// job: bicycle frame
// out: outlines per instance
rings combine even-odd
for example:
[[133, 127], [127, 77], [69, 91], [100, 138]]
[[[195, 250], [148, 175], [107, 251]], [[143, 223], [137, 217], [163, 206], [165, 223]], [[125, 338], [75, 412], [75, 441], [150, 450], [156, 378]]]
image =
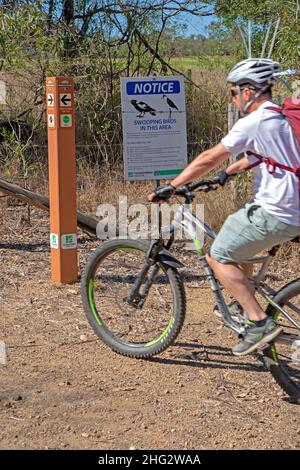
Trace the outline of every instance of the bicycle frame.
[[[196, 217], [190, 210], [190, 204], [184, 204], [181, 205], [175, 215], [170, 227], [171, 237], [165, 248], [170, 248], [174, 240], [174, 235], [176, 226], [182, 226], [194, 244], [199, 256], [200, 263], [202, 266], [206, 277], [216, 298], [217, 303], [221, 313], [223, 314], [223, 320], [226, 325], [238, 334], [243, 334], [244, 328], [242, 327], [238, 328], [232, 320], [218, 283], [212, 270], [206, 260], [205, 251], [200, 239], [197, 236], [197, 229], [212, 239], [216, 239], [216, 233], [207, 225]], [[273, 301], [271, 296], [275, 297], [276, 291], [270, 286], [264, 282], [268, 269], [280, 246], [276, 246], [271, 249], [266, 256], [257, 257], [247, 260], [247, 263], [262, 265], [259, 271], [253, 279], [254, 286], [258, 293], [264, 297], [277, 311], [276, 318], [281, 314], [295, 327], [300, 330], [300, 324], [295, 320], [279, 305]], [[288, 343], [294, 342], [295, 340], [299, 340], [299, 336], [293, 335], [287, 335], [285, 332], [277, 341], [287, 343], [287, 336], [290, 337]], [[300, 313], [300, 308], [294, 305], [289, 303], [289, 307], [293, 308], [295, 312]]]
[[[212, 239], [216, 239], [216, 233], [206, 224], [195, 216], [190, 209], [190, 204], [184, 203], [178, 209], [170, 226], [161, 229], [161, 235], [159, 239], [152, 241], [150, 248], [147, 254], [145, 262], [139, 274], [133, 287], [125, 300], [125, 302], [141, 309], [150, 288], [160, 268], [156, 265], [158, 260], [164, 264], [163, 259], [160, 260], [160, 253], [169, 249], [172, 245], [175, 239], [175, 231], [176, 227], [182, 226], [189, 238], [192, 239], [199, 257], [200, 263], [204, 271], [206, 277], [215, 296], [219, 311], [221, 312], [224, 324], [236, 333], [241, 336], [245, 333], [245, 327], [233, 321], [218, 282], [215, 277], [213, 272], [207, 262], [204, 246], [197, 234], [197, 229], [202, 233]], [[279, 305], [273, 301], [276, 292], [273, 288], [264, 282], [268, 268], [279, 248], [279, 245], [269, 250], [268, 255], [247, 260], [247, 263], [262, 264], [261, 268], [257, 274], [253, 279], [254, 286], [258, 293], [264, 297], [272, 306], [276, 308], [276, 319], [282, 314], [294, 327], [300, 330], [300, 324], [295, 320]], [[283, 333], [275, 341], [290, 344], [300, 343], [300, 336]], [[289, 307], [300, 314], [300, 308], [290, 303]], [[140, 294], [139, 290], [145, 280], [145, 284]], [[164, 235], [166, 239], [166, 232], [169, 238], [165, 244]], [[152, 268], [152, 272], [148, 275], [150, 268]], [[176, 258], [172, 258], [176, 262]]]

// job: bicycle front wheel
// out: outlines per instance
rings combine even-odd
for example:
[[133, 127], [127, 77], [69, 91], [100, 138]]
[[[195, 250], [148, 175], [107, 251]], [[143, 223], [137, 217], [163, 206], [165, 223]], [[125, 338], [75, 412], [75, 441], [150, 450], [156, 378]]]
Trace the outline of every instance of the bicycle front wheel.
[[289, 318], [285, 317], [274, 305], [269, 304], [266, 313], [277, 320], [278, 324], [284, 328], [284, 331], [279, 338], [264, 351], [264, 355], [265, 363], [276, 381], [280, 386], [290, 397], [295, 402], [300, 404], [300, 279], [297, 279], [284, 287], [277, 293], [273, 300], [277, 304], [285, 311]]
[[128, 302], [129, 297], [136, 285], [137, 280], [145, 264], [146, 256], [149, 246], [147, 242], [136, 240], [114, 240], [105, 242], [93, 253], [88, 262], [82, 277], [82, 298], [85, 311], [88, 320], [98, 337], [103, 341], [114, 351], [123, 355], [140, 358], [150, 357], [163, 351], [174, 341], [181, 329], [185, 315], [185, 294], [183, 285], [178, 271], [174, 268], [158, 262], [150, 267], [136, 297], [134, 302]]

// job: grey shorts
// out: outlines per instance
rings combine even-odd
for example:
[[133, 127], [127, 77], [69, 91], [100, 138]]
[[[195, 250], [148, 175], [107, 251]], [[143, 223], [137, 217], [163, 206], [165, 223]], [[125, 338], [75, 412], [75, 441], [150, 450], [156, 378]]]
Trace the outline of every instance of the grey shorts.
[[227, 218], [211, 247], [210, 254], [216, 260], [222, 263], [234, 263], [238, 264], [246, 262], [264, 249], [269, 249], [277, 245], [294, 238], [300, 233], [300, 227], [286, 224], [277, 219], [266, 211], [256, 203], [249, 203]]

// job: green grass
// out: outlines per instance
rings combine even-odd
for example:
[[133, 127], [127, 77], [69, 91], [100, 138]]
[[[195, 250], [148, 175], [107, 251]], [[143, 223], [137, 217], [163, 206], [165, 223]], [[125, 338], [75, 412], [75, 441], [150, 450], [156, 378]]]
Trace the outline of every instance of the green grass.
[[199, 66], [199, 61], [198, 57], [175, 57], [177, 58], [172, 58], [169, 62], [172, 67], [183, 70], [185, 69]]
[[198, 57], [182, 57], [172, 58], [169, 63], [173, 67], [179, 69], [177, 70], [185, 71], [190, 68], [197, 68], [209, 70], [217, 69], [228, 70], [235, 64], [236, 60], [234, 57], [228, 56], [200, 56]]

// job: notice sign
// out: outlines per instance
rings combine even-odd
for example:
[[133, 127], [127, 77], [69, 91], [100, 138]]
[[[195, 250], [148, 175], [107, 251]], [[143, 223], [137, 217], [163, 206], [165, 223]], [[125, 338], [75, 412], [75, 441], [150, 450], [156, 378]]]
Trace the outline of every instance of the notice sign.
[[185, 106], [184, 81], [183, 77], [169, 77], [151, 77], [121, 78], [122, 108], [123, 136], [124, 166], [124, 176], [126, 180], [138, 180], [171, 179], [181, 172], [187, 163], [186, 117]]

